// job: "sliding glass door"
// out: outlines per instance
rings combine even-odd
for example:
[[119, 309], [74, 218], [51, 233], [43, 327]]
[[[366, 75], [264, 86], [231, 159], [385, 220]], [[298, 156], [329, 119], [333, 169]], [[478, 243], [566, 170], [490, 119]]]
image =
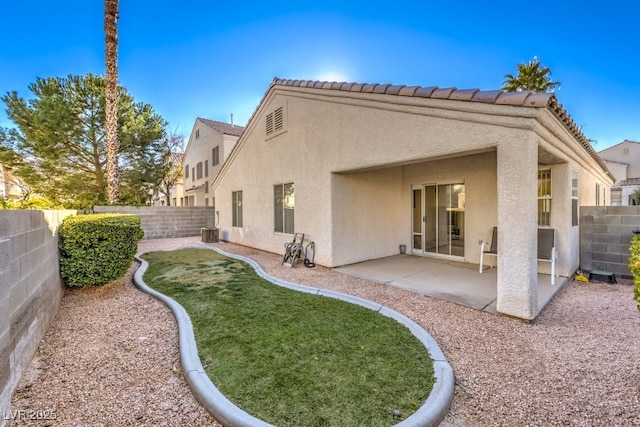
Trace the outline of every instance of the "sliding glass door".
[[464, 221], [465, 189], [464, 184], [443, 184], [439, 185], [426, 185], [412, 186], [412, 251], [416, 254], [422, 254], [427, 253], [431, 254], [464, 257], [464, 234], [465, 226]]

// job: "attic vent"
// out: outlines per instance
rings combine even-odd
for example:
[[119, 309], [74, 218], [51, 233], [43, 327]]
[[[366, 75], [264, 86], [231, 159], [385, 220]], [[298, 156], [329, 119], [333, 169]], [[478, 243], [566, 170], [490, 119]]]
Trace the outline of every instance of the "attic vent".
[[269, 135], [274, 131], [273, 118], [273, 113], [271, 113], [267, 115], [266, 120], [266, 134]]
[[623, 148], [623, 154], [624, 156], [628, 156], [629, 154], [629, 149], [630, 148], [627, 147]]
[[283, 111], [282, 106], [274, 111], [274, 130], [277, 131], [283, 128]]
[[283, 107], [278, 107], [275, 111], [271, 113], [266, 116], [266, 134], [267, 136], [273, 133], [284, 129], [284, 120]]

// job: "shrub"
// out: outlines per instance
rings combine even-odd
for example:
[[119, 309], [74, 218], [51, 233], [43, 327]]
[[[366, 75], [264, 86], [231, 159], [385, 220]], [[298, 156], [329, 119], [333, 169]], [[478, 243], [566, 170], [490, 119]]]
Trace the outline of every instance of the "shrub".
[[633, 275], [635, 287], [634, 292], [635, 299], [638, 305], [638, 309], [640, 310], [640, 235], [635, 235], [632, 239], [630, 249], [629, 267]]
[[102, 285], [110, 282], [123, 276], [132, 264], [133, 258], [137, 250], [137, 245], [143, 234], [139, 216], [135, 215], [111, 214], [93, 214], [68, 217], [64, 219], [59, 229], [61, 257], [60, 262], [61, 275], [68, 286], [79, 287]]

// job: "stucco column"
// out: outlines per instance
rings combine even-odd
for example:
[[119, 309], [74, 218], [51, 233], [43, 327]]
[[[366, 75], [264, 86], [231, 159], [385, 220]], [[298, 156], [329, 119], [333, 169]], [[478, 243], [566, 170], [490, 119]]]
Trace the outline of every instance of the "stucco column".
[[513, 140], [497, 146], [497, 175], [498, 261], [497, 294], [497, 312], [525, 319], [533, 319], [537, 313], [537, 184], [538, 154], [537, 141], [533, 137], [522, 140]]

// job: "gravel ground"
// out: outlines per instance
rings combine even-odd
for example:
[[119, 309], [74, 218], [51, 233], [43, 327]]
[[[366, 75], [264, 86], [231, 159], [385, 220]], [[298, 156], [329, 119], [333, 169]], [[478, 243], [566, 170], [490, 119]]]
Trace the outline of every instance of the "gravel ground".
[[[633, 286], [629, 280], [613, 285], [601, 283], [569, 283], [533, 323], [529, 324], [503, 316], [492, 315], [388, 286], [341, 274], [323, 267], [286, 269], [280, 265], [281, 256], [227, 243], [212, 245], [255, 259], [268, 274], [287, 280], [356, 295], [388, 306], [408, 316], [422, 326], [436, 339], [453, 368], [456, 379], [454, 403], [442, 426], [640, 426], [640, 314], [633, 300]], [[218, 425], [191, 395], [180, 368], [175, 321], [168, 308], [132, 286], [131, 271], [124, 279], [97, 289], [67, 291], [55, 319], [14, 395], [12, 410], [53, 411], [58, 419], [38, 421], [35, 425], [97, 426], [102, 425], [180, 425], [199, 426]], [[148, 240], [140, 242], [140, 251], [171, 249], [200, 242], [195, 238]], [[9, 425], [29, 425], [25, 420]]]

